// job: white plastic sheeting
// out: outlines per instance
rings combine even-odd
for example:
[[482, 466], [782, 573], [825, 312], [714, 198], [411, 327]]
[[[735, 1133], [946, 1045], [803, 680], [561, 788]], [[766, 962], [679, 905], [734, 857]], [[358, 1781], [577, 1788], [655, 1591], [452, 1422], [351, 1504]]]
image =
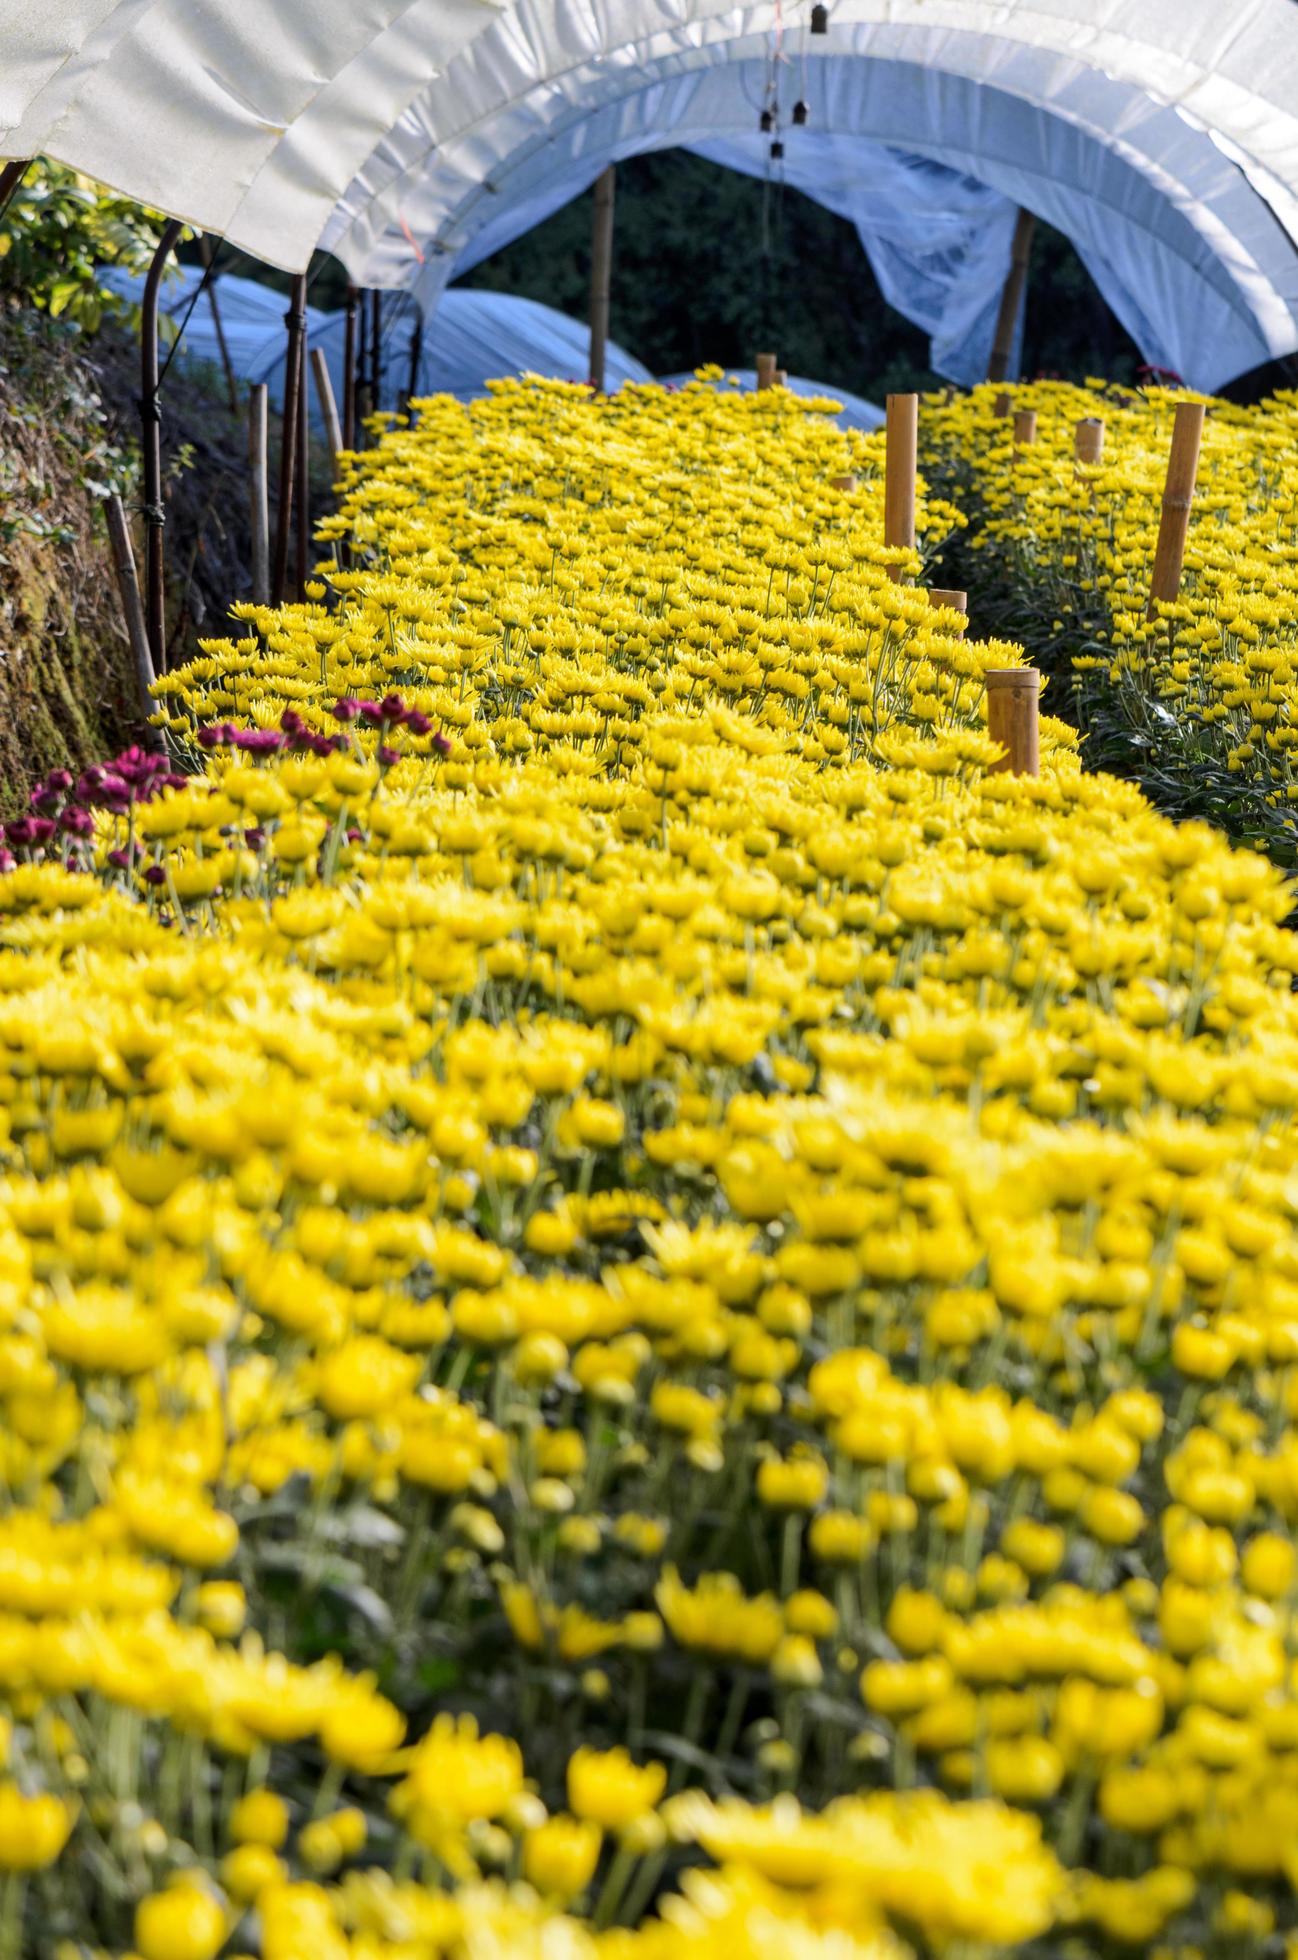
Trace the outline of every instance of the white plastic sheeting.
[[[588, 327], [537, 301], [506, 293], [456, 289], [444, 294], [435, 315], [423, 326], [415, 393], [450, 393], [466, 400], [483, 393], [488, 379], [531, 372], [558, 379], [585, 380], [589, 367]], [[222, 356], [211, 303], [214, 289], [232, 369], [240, 379], [266, 382], [277, 407], [282, 399], [286, 353], [285, 297], [262, 284], [237, 276], [219, 276], [195, 299], [202, 273], [186, 266], [164, 284], [160, 310], [184, 331], [176, 355], [218, 363]], [[395, 407], [409, 389], [415, 308], [402, 296], [386, 296], [380, 338], [383, 407]], [[338, 404], [343, 398], [345, 316], [307, 306], [309, 344], [324, 350]], [[606, 385], [614, 389], [627, 380], [650, 381], [650, 371], [612, 341], [606, 351]], [[120, 294], [138, 302], [143, 281], [110, 269], [104, 281]], [[309, 398], [313, 420], [320, 421], [314, 388]]]
[[[540, 206], [539, 181], [579, 190], [611, 155], [682, 140], [692, 89], [716, 69], [760, 61], [779, 39], [790, 97], [826, 58], [853, 81], [820, 133], [919, 153], [1064, 223], [1147, 355], [1204, 386], [1298, 344], [1292, 262], [1298, 233], [1298, 8], [1281, 0], [834, 0], [828, 37], [805, 41], [806, 1], [664, 0], [173, 0], [4, 0], [0, 16], [0, 155], [46, 151], [287, 267], [299, 268], [322, 235], [360, 283], [419, 287], [425, 305], [503, 219]], [[931, 85], [939, 115], [890, 135], [875, 113], [881, 94], [868, 75], [912, 67]], [[964, 271], [940, 305], [939, 340], [963, 308], [974, 322], [973, 274]], [[696, 112], [688, 141], [751, 140], [752, 125], [705, 123]], [[945, 119], [949, 84], [971, 85], [962, 133]], [[1026, 111], [1035, 134], [1008, 144], [1006, 103]], [[617, 113], [636, 141], [594, 131]], [[872, 253], [912, 249], [883, 239]], [[652, 116], [641, 97], [660, 89]]]
[[[784, 384], [792, 393], [804, 398], [827, 399], [838, 403], [838, 411], [833, 418], [842, 428], [873, 432], [883, 427], [886, 419], [884, 412], [876, 404], [835, 387], [797, 375], [788, 375]], [[734, 377], [742, 389], [751, 390], [756, 387], [756, 372], [752, 369], [727, 369], [725, 381], [715, 385], [724, 391]], [[678, 389], [694, 380], [693, 373], [682, 372], [662, 377], [664, 386]]]

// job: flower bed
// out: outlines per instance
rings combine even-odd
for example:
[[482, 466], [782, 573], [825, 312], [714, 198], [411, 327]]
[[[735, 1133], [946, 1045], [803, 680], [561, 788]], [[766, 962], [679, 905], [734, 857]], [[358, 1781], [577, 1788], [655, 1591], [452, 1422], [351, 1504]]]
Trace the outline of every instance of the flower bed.
[[[1291, 1924], [1298, 1718], [1289, 1654], [1298, 1476], [1291, 1424], [1298, 1334], [1298, 949], [1279, 872], [1202, 825], [1173, 826], [1127, 785], [1082, 772], [1071, 732], [1047, 721], [1039, 781], [991, 772], [981, 674], [1015, 657], [887, 575], [878, 438], [849, 437], [784, 396], [503, 385], [485, 405], [439, 401], [350, 463], [307, 606], [254, 610], [158, 691], [173, 761], [134, 757], [41, 789], [0, 883], [0, 1020], [8, 1159], [0, 1187], [0, 1464], [0, 1687], [11, 1715], [0, 1805], [0, 1952], [82, 1940], [160, 1960], [260, 1947], [265, 1960], [432, 1955], [900, 1954], [1087, 1938], [1256, 1942]], [[930, 500], [922, 530], [930, 553], [958, 519]]]

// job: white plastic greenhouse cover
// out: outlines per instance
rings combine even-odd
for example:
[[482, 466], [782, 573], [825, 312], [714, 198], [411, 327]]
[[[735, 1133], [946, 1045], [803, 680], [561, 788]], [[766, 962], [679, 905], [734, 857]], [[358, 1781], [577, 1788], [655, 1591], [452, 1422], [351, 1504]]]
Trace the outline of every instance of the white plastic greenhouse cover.
[[[427, 304], [450, 276], [584, 187], [611, 158], [686, 141], [748, 168], [766, 168], [754, 144], [758, 80], [773, 49], [783, 58], [781, 96], [812, 103], [811, 125], [785, 133], [788, 177], [854, 218], [890, 296], [931, 328], [948, 373], [973, 368], [1008, 257], [1008, 207], [1021, 202], [1066, 229], [1146, 354], [1204, 387], [1298, 345], [1298, 12], [1289, 0], [832, 0], [829, 35], [806, 39], [807, 0], [313, 0], [0, 0], [0, 155], [50, 154], [287, 268], [302, 268], [317, 241], [337, 251], [358, 283], [415, 288]], [[931, 194], [913, 212], [879, 211], [881, 178], [898, 152], [913, 181], [916, 161], [938, 171], [925, 190], [952, 192], [937, 246]]]

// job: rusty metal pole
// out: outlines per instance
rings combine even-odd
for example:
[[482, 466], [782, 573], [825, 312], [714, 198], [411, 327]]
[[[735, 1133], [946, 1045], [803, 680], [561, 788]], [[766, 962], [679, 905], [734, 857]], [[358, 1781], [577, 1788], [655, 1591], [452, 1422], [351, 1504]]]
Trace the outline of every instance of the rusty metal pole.
[[31, 167], [32, 159], [8, 161], [0, 171], [0, 216], [19, 188], [27, 172]]
[[287, 348], [282, 414], [282, 434], [275, 549], [271, 602], [276, 605], [283, 604], [288, 574], [294, 482], [297, 464], [297, 436], [299, 416], [299, 400], [303, 379], [302, 347], [306, 323], [306, 276], [299, 275], [294, 278], [289, 309], [286, 314]]
[[161, 674], [166, 668], [166, 617], [163, 533], [166, 513], [163, 502], [158, 352], [158, 312], [159, 292], [166, 261], [185, 226], [174, 219], [165, 226], [147, 276], [141, 303], [141, 393], [139, 404], [142, 433], [143, 490], [143, 514], [146, 526], [146, 603], [148, 635], [155, 673]]
[[591, 385], [596, 394], [605, 393], [606, 353], [609, 329], [616, 171], [611, 163], [595, 182], [590, 285], [590, 345], [589, 364]]
[[341, 439], [343, 449], [352, 450], [355, 445], [356, 423], [356, 340], [358, 289], [349, 283], [346, 293], [343, 392], [343, 409]]

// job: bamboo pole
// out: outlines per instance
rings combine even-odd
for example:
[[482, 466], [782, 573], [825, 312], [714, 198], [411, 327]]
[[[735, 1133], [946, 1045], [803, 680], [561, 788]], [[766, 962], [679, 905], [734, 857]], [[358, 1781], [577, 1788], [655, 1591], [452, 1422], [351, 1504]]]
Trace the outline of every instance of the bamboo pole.
[[1016, 410], [1013, 418], [1014, 426], [1013, 445], [1015, 449], [1031, 446], [1035, 443], [1037, 432], [1037, 412], [1031, 409]]
[[596, 180], [594, 191], [589, 315], [590, 333], [589, 371], [592, 388], [599, 394], [605, 393], [607, 340], [609, 331], [616, 175], [615, 166], [610, 164]]
[[371, 293], [370, 353], [371, 361], [370, 389], [371, 413], [377, 413], [381, 410], [382, 390], [382, 305], [380, 289], [374, 288]]
[[253, 383], [250, 390], [249, 409], [249, 454], [251, 485], [251, 519], [252, 595], [255, 605], [269, 605], [271, 592], [269, 497], [268, 389], [266, 383]]
[[1075, 460], [1078, 465], [1094, 467], [1103, 461], [1105, 434], [1105, 424], [1101, 417], [1085, 417], [1078, 421], [1075, 428], [1074, 443]]
[[993, 415], [999, 419], [1006, 419], [1010, 416], [1012, 409], [1012, 395], [1007, 391], [1001, 391], [996, 397], [993, 404]]
[[21, 184], [34, 159], [21, 159], [6, 163], [0, 170], [0, 214], [1, 216]]
[[369, 410], [368, 354], [368, 328], [369, 310], [362, 292], [358, 297], [358, 331], [354, 385], [355, 398], [354, 407], [355, 423], [353, 431], [353, 440], [356, 447], [364, 447], [365, 439], [364, 423]]
[[858, 479], [854, 472], [833, 476], [830, 480], [830, 487], [845, 494], [854, 494], [858, 487]]
[[199, 248], [208, 284], [207, 293], [224, 374], [231, 413], [237, 415], [239, 408], [238, 388], [219, 307], [215, 280], [211, 276], [215, 256], [209, 238], [205, 232], [199, 238]]
[[422, 358], [424, 322], [422, 311], [416, 306], [410, 345], [410, 357], [405, 407], [408, 418], [411, 413], [411, 405], [419, 387], [419, 374]]
[[992, 772], [1005, 771], [1020, 775], [1039, 776], [1039, 698], [1040, 674], [1033, 668], [989, 669], [984, 676], [987, 691], [988, 733], [1005, 751], [1004, 756], [988, 766]]
[[339, 475], [339, 456], [344, 446], [343, 437], [326, 357], [323, 348], [317, 347], [311, 350], [310, 360], [330, 458], [331, 482], [336, 483]]
[[342, 431], [342, 446], [349, 451], [355, 448], [356, 426], [356, 340], [358, 289], [349, 283], [346, 294]]
[[[914, 547], [918, 424], [918, 395], [909, 393], [888, 395], [886, 407], [885, 482], [885, 511], [884, 540], [887, 547]], [[895, 582], [902, 582], [905, 576], [902, 565], [889, 566], [889, 577]]]
[[282, 434], [274, 562], [271, 591], [272, 603], [278, 605], [284, 602], [288, 575], [290, 546], [292, 533], [291, 521], [297, 463], [297, 443], [299, 419], [299, 400], [303, 384], [302, 346], [306, 324], [306, 275], [299, 275], [294, 279], [289, 309], [285, 316], [288, 337], [282, 410]]
[[1205, 411], [1203, 403], [1177, 403], [1146, 617], [1156, 618], [1159, 603], [1171, 603], [1178, 597], [1198, 465]]
[[968, 607], [967, 592], [961, 590], [930, 587], [928, 592], [929, 604], [934, 607], [946, 607], [967, 615]]
[[774, 386], [777, 367], [777, 355], [773, 353], [757, 353], [756, 358], [756, 385], [758, 390], [764, 390]]
[[146, 536], [145, 597], [147, 626], [154, 668], [158, 673], [166, 669], [166, 614], [164, 548], [165, 505], [163, 500], [158, 351], [158, 296], [166, 261], [184, 228], [181, 222], [172, 219], [163, 230], [147, 276], [141, 303], [141, 391], [139, 407], [142, 428], [143, 474], [143, 513], [147, 529]]
[[[120, 497], [114, 492], [104, 500], [104, 511], [120, 599], [135, 666], [142, 718], [147, 722], [156, 705], [151, 692], [156, 678], [128, 523]], [[149, 746], [161, 747], [161, 737], [150, 729]]]
[[1034, 214], [1020, 207], [1016, 220], [1011, 247], [1010, 268], [1002, 293], [988, 369], [988, 381], [1003, 382], [1009, 375], [1016, 326], [1026, 284], [1036, 220]]

